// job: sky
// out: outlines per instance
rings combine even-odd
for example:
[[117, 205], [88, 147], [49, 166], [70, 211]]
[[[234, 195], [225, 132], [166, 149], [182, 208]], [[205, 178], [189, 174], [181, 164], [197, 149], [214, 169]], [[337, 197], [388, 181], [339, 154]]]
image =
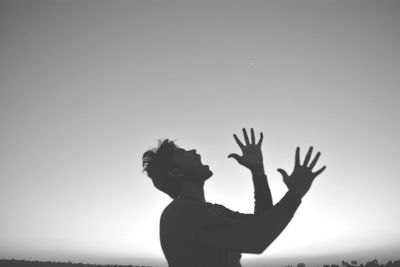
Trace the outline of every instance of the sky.
[[276, 168], [293, 169], [295, 147], [300, 145], [302, 156], [310, 145], [322, 153], [317, 167], [326, 165], [327, 169], [315, 181], [288, 227], [262, 255], [243, 255], [242, 263], [246, 266], [259, 266], [261, 262], [281, 265], [305, 262], [310, 266], [354, 259], [363, 262], [376, 258], [383, 262], [400, 258], [399, 174], [400, 122], [400, 1], [285, 1], [129, 1], [1, 0], [0, 8], [0, 258], [166, 266], [159, 241], [159, 216], [171, 199], [153, 187], [150, 179], [142, 172], [141, 157], [146, 150], [155, 147], [159, 139], [170, 138], [183, 148], [197, 150], [214, 174], [205, 184], [206, 201], [221, 204], [233, 210], [248, 213], [253, 211], [253, 187], [250, 172], [226, 155], [240, 152], [232, 136], [244, 127], [264, 132], [263, 150], [265, 167], [275, 204], [287, 190]]

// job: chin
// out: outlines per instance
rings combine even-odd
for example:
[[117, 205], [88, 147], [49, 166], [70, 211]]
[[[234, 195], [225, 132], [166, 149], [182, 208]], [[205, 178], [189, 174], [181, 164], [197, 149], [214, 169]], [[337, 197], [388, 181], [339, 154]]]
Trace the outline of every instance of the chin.
[[209, 169], [208, 168], [206, 175], [205, 174], [205, 179], [203, 180], [206, 180], [210, 178], [213, 174], [213, 172]]

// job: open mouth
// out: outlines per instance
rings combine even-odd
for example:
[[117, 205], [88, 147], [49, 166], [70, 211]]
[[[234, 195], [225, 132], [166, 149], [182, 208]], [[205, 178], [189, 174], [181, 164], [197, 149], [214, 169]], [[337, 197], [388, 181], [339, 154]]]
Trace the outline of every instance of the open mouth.
[[198, 160], [199, 161], [201, 165], [205, 165], [201, 162], [201, 157], [202, 156], [198, 155], [197, 154]]

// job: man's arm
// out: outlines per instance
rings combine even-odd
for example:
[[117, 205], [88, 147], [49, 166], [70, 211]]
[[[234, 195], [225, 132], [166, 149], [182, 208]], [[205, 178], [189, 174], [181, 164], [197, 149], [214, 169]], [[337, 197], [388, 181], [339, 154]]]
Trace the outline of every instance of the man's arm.
[[254, 205], [254, 215], [259, 215], [264, 213], [271, 209], [273, 207], [273, 203], [271, 194], [266, 175], [254, 175], [253, 173], [254, 195], [255, 202]]
[[231, 251], [246, 253], [253, 253], [260, 254], [274, 241], [285, 228], [290, 221], [294, 214], [300, 204], [301, 200], [297, 195], [290, 191], [274, 206], [268, 211], [257, 216], [252, 215], [244, 220], [240, 220], [226, 216], [212, 216], [203, 210], [198, 210], [198, 214], [204, 211], [203, 215], [198, 215], [199, 217], [206, 218], [201, 224], [196, 231], [195, 236], [196, 241], [205, 246]]
[[312, 172], [312, 169], [315, 165], [320, 154], [319, 152], [309, 166], [307, 166], [311, 156], [312, 148], [310, 148], [302, 165], [300, 165], [299, 154], [299, 149], [296, 150], [296, 160], [295, 167], [291, 175], [287, 175], [285, 171], [280, 170], [284, 177], [284, 183], [288, 186], [289, 190], [286, 194], [274, 207], [258, 216], [252, 216], [245, 220], [236, 220], [233, 218], [225, 216], [210, 216], [205, 213], [199, 217], [203, 219], [196, 231], [196, 237], [197, 241], [206, 246], [232, 251], [248, 253], [262, 253], [279, 235], [285, 228], [290, 221], [301, 202], [301, 198], [307, 193], [313, 181], [325, 168], [325, 166], [316, 172]]
[[240, 156], [236, 154], [231, 154], [227, 157], [232, 157], [236, 159], [238, 163], [246, 167], [251, 171], [253, 180], [255, 205], [254, 210], [254, 215], [259, 215], [267, 211], [273, 207], [272, 198], [266, 175], [265, 176], [261, 147], [263, 139], [263, 134], [261, 131], [259, 141], [256, 143], [254, 132], [253, 128], [251, 128], [251, 139], [250, 141], [245, 129], [243, 127], [243, 134], [245, 142], [245, 146], [235, 134], [233, 135], [236, 142], [240, 148], [244, 156]]

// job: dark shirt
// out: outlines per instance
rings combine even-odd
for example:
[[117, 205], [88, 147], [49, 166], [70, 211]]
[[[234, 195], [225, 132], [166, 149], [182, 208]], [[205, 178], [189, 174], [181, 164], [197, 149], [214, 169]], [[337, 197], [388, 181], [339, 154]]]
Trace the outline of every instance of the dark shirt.
[[262, 253], [276, 238], [288, 224], [301, 201], [294, 193], [288, 192], [274, 207], [267, 181], [265, 176], [255, 176], [253, 180], [255, 188], [255, 209], [254, 214], [245, 214], [233, 211], [221, 205], [209, 203], [205, 203], [185, 197], [179, 197], [175, 199], [166, 207], [161, 216], [160, 225], [160, 238], [163, 251], [170, 267], [240, 267], [241, 253]]

